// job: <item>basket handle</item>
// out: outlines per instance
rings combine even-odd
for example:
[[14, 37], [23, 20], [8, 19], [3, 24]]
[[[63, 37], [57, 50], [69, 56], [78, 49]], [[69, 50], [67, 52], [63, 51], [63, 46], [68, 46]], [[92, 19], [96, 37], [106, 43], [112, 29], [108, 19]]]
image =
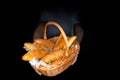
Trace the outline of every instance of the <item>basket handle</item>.
[[68, 40], [66, 35], [62, 27], [57, 23], [53, 21], [50, 21], [46, 23], [44, 27], [44, 39], [47, 39], [46, 32], [46, 30], [49, 25], [53, 25], [58, 28], [63, 36], [63, 37], [65, 41], [67, 50], [68, 50]]

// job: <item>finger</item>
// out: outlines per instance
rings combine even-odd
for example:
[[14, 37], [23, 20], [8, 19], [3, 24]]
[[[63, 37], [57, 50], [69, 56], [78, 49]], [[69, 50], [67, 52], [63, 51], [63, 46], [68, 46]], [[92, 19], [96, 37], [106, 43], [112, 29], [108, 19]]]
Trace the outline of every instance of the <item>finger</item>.
[[75, 64], [76, 60], [77, 61], [78, 56], [77, 54], [74, 60], [71, 65]]

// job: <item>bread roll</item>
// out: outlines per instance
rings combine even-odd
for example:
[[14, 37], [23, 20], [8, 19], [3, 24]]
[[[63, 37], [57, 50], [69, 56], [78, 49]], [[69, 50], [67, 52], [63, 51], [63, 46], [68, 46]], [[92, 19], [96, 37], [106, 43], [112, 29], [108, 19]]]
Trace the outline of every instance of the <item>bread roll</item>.
[[36, 58], [40, 59], [44, 56], [48, 54], [48, 51], [44, 51], [36, 50], [32, 50], [34, 51], [30, 51], [25, 54], [22, 56], [22, 60], [27, 61], [34, 59], [32, 58]]
[[54, 46], [54, 42], [50, 41], [52, 40], [46, 39], [35, 39], [34, 42], [39, 44], [40, 45], [45, 47], [52, 48]]
[[49, 63], [58, 59], [64, 56], [64, 54], [65, 50], [61, 49], [57, 51], [53, 51], [49, 53], [40, 60], [44, 61], [45, 63]]

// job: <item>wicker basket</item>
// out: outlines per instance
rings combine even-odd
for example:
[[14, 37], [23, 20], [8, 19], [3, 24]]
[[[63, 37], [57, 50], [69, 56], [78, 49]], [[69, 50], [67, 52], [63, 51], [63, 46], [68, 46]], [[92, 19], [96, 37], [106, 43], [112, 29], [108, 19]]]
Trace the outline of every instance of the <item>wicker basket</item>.
[[[72, 44], [73, 47], [72, 48], [68, 47], [68, 38], [70, 37], [67, 37], [64, 31], [60, 25], [55, 22], [51, 21], [47, 23], [46, 23], [44, 27], [44, 39], [47, 39], [46, 34], [46, 30], [49, 25], [53, 25], [59, 29], [62, 34], [66, 44], [67, 48], [65, 48], [69, 50], [67, 50], [68, 54], [71, 54], [68, 56], [63, 56], [61, 59], [57, 60], [55, 64], [52, 64], [48, 66], [50, 67], [40, 66], [37, 68], [35, 66], [31, 66], [36, 70], [37, 70], [38, 74], [40, 72], [42, 74], [46, 76], [55, 76], [63, 72], [64, 71], [71, 65], [75, 58], [77, 54], [79, 54], [80, 49], [80, 45], [78, 41], [76, 39]], [[56, 41], [58, 38], [58, 36], [57, 36], [50, 38], [51, 40]]]

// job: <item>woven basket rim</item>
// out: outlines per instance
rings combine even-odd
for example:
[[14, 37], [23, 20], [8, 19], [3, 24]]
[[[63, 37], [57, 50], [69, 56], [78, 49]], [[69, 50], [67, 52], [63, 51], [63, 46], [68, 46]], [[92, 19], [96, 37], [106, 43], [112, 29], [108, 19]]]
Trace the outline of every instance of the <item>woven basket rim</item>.
[[[80, 45], [78, 41], [77, 40], [73, 41], [76, 43], [74, 44], [78, 46], [78, 49], [77, 47], [76, 52], [74, 52], [74, 55], [71, 51], [72, 54], [69, 56], [62, 59], [64, 60], [60, 62], [64, 62], [62, 63], [58, 66], [57, 64], [52, 68], [50, 67], [52, 67], [50, 64], [49, 68], [44, 66], [41, 66], [35, 69], [39, 70], [42, 74], [43, 74], [47, 76], [54, 76], [61, 73], [62, 72], [70, 66], [72, 61], [74, 61], [74, 57], [75, 58], [77, 54], [79, 54], [80, 49]], [[70, 37], [67, 37], [64, 31], [60, 25], [55, 22], [51, 21], [50, 21], [46, 23], [44, 27], [44, 39], [47, 39], [46, 31], [48, 26], [49, 25], [53, 25], [58, 28], [61, 32], [61, 34], [62, 34], [64, 39], [67, 46], [67, 49], [65, 49], [69, 51], [70, 50], [68, 46], [68, 40], [66, 40]], [[51, 40], [53, 40], [59, 37], [57, 36], [53, 36], [55, 37], [49, 38]], [[53, 75], [49, 73], [53, 72], [53, 74]], [[55, 72], [54, 71], [58, 70], [59, 71]], [[59, 69], [62, 68], [64, 69]], [[34, 65], [33, 67], [35, 67]]]

